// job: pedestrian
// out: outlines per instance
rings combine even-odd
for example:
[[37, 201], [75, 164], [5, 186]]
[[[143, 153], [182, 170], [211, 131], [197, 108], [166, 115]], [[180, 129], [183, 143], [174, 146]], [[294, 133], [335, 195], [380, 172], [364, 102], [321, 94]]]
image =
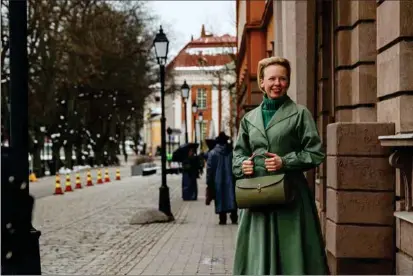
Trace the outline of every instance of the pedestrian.
[[197, 179], [199, 175], [199, 160], [198, 156], [196, 156], [194, 148], [189, 148], [187, 157], [182, 163], [182, 198], [184, 201], [191, 200], [197, 200], [198, 190]]
[[[245, 114], [240, 123], [239, 131], [233, 154], [233, 172], [236, 178], [264, 176], [275, 174], [284, 174], [293, 181], [288, 182], [294, 190], [295, 197], [291, 202], [275, 206], [267, 206], [257, 209], [241, 209], [240, 218], [236, 244], [233, 274], [238, 275], [281, 275], [328, 274], [324, 243], [322, 237], [320, 224], [315, 205], [315, 200], [309, 189], [308, 184], [303, 172], [317, 166], [322, 163], [325, 157], [315, 123], [310, 112], [306, 107], [297, 104], [286, 94], [290, 84], [291, 69], [289, 60], [278, 57], [272, 57], [261, 60], [258, 65], [257, 78], [258, 84], [264, 94], [262, 103], [256, 108]], [[265, 154], [267, 158], [249, 160], [253, 154]]]
[[235, 202], [235, 191], [232, 173], [232, 151], [228, 143], [229, 137], [222, 131], [216, 139], [217, 145], [208, 153], [206, 181], [209, 193], [210, 199], [214, 198], [215, 206], [215, 213], [219, 215], [219, 225], [225, 225], [227, 220], [227, 213], [230, 213], [230, 217], [233, 224], [236, 224], [238, 219], [236, 203]]

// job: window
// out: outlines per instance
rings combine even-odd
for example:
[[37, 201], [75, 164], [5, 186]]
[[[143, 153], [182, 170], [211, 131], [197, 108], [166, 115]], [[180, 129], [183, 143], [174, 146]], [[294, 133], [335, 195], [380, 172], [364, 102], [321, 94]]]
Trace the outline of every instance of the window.
[[206, 89], [204, 88], [198, 88], [197, 93], [197, 98], [196, 98], [198, 109], [205, 109], [206, 107], [207, 100], [207, 96]]

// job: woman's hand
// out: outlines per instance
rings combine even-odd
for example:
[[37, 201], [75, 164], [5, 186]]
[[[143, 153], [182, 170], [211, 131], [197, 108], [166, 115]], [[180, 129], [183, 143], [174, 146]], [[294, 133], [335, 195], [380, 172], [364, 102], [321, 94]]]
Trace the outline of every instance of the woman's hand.
[[266, 158], [265, 161], [265, 166], [267, 170], [267, 171], [271, 172], [276, 171], [282, 168], [283, 165], [281, 157], [280, 157], [276, 154], [268, 152], [265, 154], [270, 158]]
[[253, 174], [254, 162], [252, 160], [248, 159], [242, 162], [242, 170], [244, 175], [251, 175]]

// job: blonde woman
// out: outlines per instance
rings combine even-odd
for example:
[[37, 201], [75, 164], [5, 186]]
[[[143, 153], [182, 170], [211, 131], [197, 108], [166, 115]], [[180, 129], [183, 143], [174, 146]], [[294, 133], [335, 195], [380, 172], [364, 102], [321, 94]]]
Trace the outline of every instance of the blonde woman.
[[[260, 106], [249, 112], [241, 120], [238, 137], [233, 151], [233, 172], [236, 178], [243, 178], [249, 176], [263, 176], [276, 172], [285, 173], [293, 180], [295, 193], [294, 200], [290, 203], [275, 207], [267, 207], [257, 210], [243, 209], [241, 213], [236, 244], [236, 250], [233, 271], [234, 275], [258, 275], [293, 274], [298, 275], [311, 274], [326, 275], [328, 271], [321, 230], [314, 200], [303, 172], [319, 165], [325, 158], [316, 126], [311, 114], [307, 108], [292, 101], [287, 94], [290, 82], [291, 68], [288, 60], [280, 57], [272, 57], [261, 60], [258, 65], [258, 85], [264, 93], [263, 101]], [[248, 160], [254, 154], [266, 154], [265, 160], [261, 159]]]

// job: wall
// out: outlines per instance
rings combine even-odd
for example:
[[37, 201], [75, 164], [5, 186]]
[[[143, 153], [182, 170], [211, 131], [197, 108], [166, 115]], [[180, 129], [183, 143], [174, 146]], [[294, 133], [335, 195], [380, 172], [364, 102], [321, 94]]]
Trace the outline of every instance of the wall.
[[295, 101], [308, 107], [313, 113], [328, 156], [326, 162], [319, 167], [315, 176], [307, 175], [308, 179], [316, 179], [315, 192], [316, 203], [325, 240], [331, 274], [413, 274], [413, 213], [401, 212], [406, 201], [405, 188], [398, 169], [391, 167], [388, 160], [392, 150], [381, 146], [378, 136], [413, 132], [413, 23], [413, 1], [384, 1], [274, 1], [274, 24], [275, 54], [288, 58], [291, 62], [293, 71], [289, 94]]
[[[413, 127], [413, 20], [412, 16], [413, 12], [413, 1], [379, 1], [377, 8], [377, 41], [375, 49], [377, 52], [377, 120], [381, 122], [393, 122], [395, 125], [395, 133], [413, 133]], [[403, 181], [400, 169], [396, 169], [395, 194], [396, 198], [395, 207], [395, 229], [396, 263], [396, 274], [413, 275], [413, 211], [406, 212], [404, 206], [407, 202], [405, 185], [409, 185], [411, 192], [413, 169], [411, 162], [410, 169], [406, 169], [406, 181]], [[410, 193], [410, 201], [413, 198]]]

